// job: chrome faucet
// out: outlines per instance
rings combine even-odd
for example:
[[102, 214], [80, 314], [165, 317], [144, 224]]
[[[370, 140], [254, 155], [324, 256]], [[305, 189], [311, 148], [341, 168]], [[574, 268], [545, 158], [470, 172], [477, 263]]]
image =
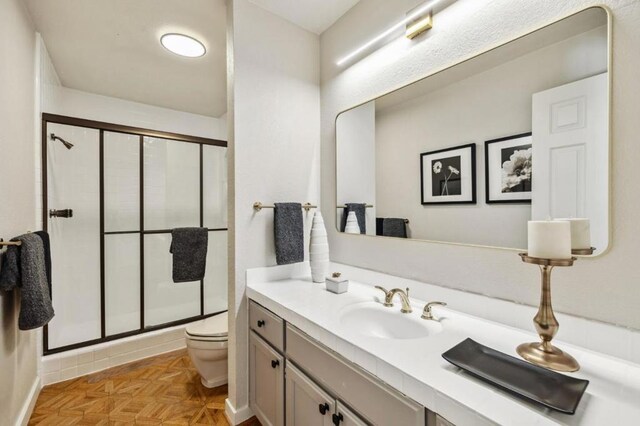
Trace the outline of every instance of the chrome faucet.
[[409, 298], [409, 288], [406, 288], [406, 291], [398, 288], [393, 289], [388, 291], [384, 288], [380, 286], [375, 286], [375, 288], [384, 292], [385, 294], [385, 298], [383, 306], [388, 307], [393, 307], [393, 298], [396, 294], [400, 295], [402, 305], [401, 312], [404, 313], [411, 313], [412, 311]]
[[438, 321], [438, 319], [433, 316], [432, 311], [432, 307], [437, 305], [442, 306], [446, 306], [447, 304], [443, 302], [435, 301], [434, 302], [430, 302], [425, 305], [421, 318], [427, 320], [433, 320]]

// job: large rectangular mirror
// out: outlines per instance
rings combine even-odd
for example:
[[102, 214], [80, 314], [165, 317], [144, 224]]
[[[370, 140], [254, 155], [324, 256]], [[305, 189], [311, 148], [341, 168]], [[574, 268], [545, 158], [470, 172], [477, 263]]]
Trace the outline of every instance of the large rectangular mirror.
[[336, 223], [341, 232], [519, 249], [527, 247], [527, 221], [554, 218], [589, 218], [591, 226], [591, 241], [598, 255], [609, 245], [609, 16], [604, 8], [592, 7], [404, 87], [339, 114], [336, 121], [337, 200]]

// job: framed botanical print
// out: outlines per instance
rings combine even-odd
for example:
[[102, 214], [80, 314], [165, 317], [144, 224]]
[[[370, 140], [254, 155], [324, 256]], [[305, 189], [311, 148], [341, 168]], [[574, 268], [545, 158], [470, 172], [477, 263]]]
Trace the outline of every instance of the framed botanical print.
[[446, 204], [476, 204], [476, 169], [475, 144], [468, 144], [420, 154], [421, 166], [421, 204], [425, 205]]
[[486, 203], [531, 203], [532, 185], [532, 133], [526, 133], [492, 140], [485, 141], [485, 159]]

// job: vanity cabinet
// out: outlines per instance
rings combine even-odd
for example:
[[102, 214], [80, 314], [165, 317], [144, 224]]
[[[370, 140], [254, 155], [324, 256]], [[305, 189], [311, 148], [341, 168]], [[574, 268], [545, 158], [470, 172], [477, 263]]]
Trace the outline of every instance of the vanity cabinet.
[[[312, 426], [345, 426], [386, 425], [425, 426], [427, 409], [381, 381], [358, 366], [350, 362], [255, 302], [250, 301], [249, 306], [250, 335], [249, 339], [250, 355], [250, 407], [263, 425]], [[436, 423], [430, 420], [429, 425]]]
[[284, 357], [275, 350], [256, 333], [251, 330], [249, 340], [249, 361], [250, 381], [249, 398], [251, 408], [263, 426], [284, 426], [284, 376], [285, 362]]
[[286, 383], [286, 425], [322, 426], [366, 426], [367, 424], [363, 421], [341, 401], [337, 400], [322, 389], [310, 378], [289, 362], [285, 369]]

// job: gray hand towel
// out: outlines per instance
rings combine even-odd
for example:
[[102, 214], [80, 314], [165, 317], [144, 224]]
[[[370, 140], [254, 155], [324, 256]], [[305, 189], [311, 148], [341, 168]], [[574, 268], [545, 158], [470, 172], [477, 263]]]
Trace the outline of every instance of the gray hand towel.
[[343, 232], [345, 231], [347, 218], [350, 211], [354, 211], [357, 219], [361, 235], [366, 233], [366, 203], [345, 203], [346, 206], [343, 210], [343, 214], [342, 218], [340, 231]]
[[395, 237], [402, 238], [407, 238], [406, 226], [405, 219], [399, 218], [384, 218], [383, 223], [383, 236]]
[[11, 250], [6, 253], [3, 262], [2, 288], [21, 286], [20, 311], [18, 323], [20, 330], [29, 330], [39, 328], [47, 324], [55, 316], [48, 285], [45, 255], [42, 238], [34, 233], [20, 235], [14, 239], [23, 243], [20, 247], [9, 247], [17, 250]]
[[304, 259], [304, 227], [303, 222], [302, 207], [300, 203], [275, 203], [274, 216], [274, 234], [276, 257], [277, 264], [280, 265], [302, 262]]
[[[19, 246], [8, 246], [7, 250], [2, 256], [2, 267], [0, 270], [0, 290], [11, 291], [15, 288], [21, 286]], [[14, 238], [12, 241], [16, 241]]]
[[208, 230], [205, 228], [177, 228], [172, 230], [172, 240], [169, 252], [173, 254], [173, 270], [172, 274], [173, 282], [176, 283], [196, 281], [204, 279], [206, 267], [206, 261], [208, 245]]

